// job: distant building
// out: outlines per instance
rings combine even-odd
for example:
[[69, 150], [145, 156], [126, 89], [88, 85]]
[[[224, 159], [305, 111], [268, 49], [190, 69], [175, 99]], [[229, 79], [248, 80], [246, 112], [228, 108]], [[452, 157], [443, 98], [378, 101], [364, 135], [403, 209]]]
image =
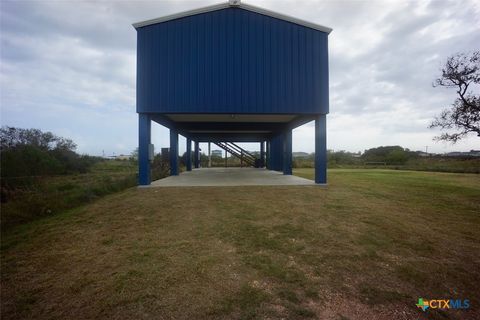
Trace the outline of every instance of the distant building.
[[129, 160], [131, 157], [131, 155], [125, 155], [121, 154], [117, 156], [114, 158], [117, 160]]
[[450, 152], [445, 154], [445, 156], [450, 157], [480, 157], [480, 150], [471, 150], [468, 152]]
[[309, 156], [309, 154], [305, 152], [293, 152], [292, 155], [294, 158], [305, 158]]
[[212, 156], [221, 157], [223, 156], [223, 151], [221, 150], [212, 150], [211, 154]]
[[432, 154], [422, 151], [416, 151], [415, 153], [420, 157], [428, 157], [432, 155]]

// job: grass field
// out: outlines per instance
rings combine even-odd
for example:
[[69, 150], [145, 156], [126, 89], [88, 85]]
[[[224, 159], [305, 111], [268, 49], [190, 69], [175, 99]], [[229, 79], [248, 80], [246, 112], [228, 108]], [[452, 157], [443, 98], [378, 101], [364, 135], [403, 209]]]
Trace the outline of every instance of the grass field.
[[[480, 179], [478, 175], [377, 170], [329, 170], [329, 188], [310, 186], [285, 187], [171, 188], [130, 189], [104, 197], [86, 206], [20, 226], [2, 234], [1, 271], [1, 314], [3, 319], [35, 318], [40, 319], [88, 318], [155, 319], [255, 319], [296, 319], [311, 318], [334, 319], [480, 319]], [[414, 305], [420, 297], [427, 299], [470, 299], [472, 307], [467, 310], [428, 310], [425, 314]], [[297, 169], [295, 173], [311, 179], [312, 169]]]
[[2, 203], [1, 218], [1, 227], [3, 231], [13, 226], [65, 211], [93, 201], [105, 195], [137, 185], [137, 164], [129, 161], [117, 161], [111, 160], [99, 162], [93, 165], [87, 173], [37, 177], [7, 178], [2, 181], [2, 197], [8, 198]]

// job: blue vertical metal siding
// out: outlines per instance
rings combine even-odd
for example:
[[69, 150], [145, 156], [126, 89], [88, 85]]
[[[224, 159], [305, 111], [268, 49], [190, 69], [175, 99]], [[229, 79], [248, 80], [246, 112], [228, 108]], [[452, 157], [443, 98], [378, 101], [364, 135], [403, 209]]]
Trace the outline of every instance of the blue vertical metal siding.
[[155, 24], [138, 29], [137, 58], [137, 112], [184, 113], [328, 113], [328, 59], [327, 34], [323, 32], [282, 20], [238, 8], [228, 8]]

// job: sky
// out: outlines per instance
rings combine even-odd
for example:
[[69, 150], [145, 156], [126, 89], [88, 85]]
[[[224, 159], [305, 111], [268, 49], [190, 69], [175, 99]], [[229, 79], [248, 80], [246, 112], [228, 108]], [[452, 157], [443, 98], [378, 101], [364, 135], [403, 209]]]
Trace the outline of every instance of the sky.
[[[480, 49], [480, 1], [261, 1], [245, 1], [251, 4], [333, 28], [333, 32], [329, 35], [330, 83], [330, 113], [327, 118], [328, 149], [356, 152], [382, 145], [399, 145], [414, 150], [426, 150], [439, 153], [480, 149], [480, 139], [473, 135], [454, 145], [431, 140], [441, 131], [427, 128], [434, 116], [454, 101], [456, 94], [454, 89], [434, 88], [432, 84], [447, 57], [458, 52], [468, 52]], [[78, 146], [77, 152], [95, 155], [130, 154], [138, 145], [138, 121], [135, 108], [136, 36], [132, 23], [217, 3], [222, 1], [99, 1], [91, 2], [61, 1], [10, 1], [0, 0], [0, 124], [25, 128], [38, 128], [74, 140]], [[314, 131], [313, 122], [293, 130], [293, 151], [314, 152]], [[162, 147], [168, 147], [169, 139], [168, 130], [155, 123], [152, 127], [152, 141], [157, 151]], [[180, 152], [186, 149], [181, 137]], [[259, 147], [255, 144], [245, 146], [253, 150]]]

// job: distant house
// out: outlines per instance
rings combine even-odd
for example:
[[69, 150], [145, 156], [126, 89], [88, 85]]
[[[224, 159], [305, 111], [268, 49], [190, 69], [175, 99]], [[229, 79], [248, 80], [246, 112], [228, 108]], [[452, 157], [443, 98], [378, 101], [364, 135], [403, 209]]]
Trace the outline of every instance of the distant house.
[[211, 153], [212, 156], [217, 157], [222, 157], [223, 155], [223, 151], [221, 150], [213, 150]]
[[480, 150], [470, 150], [470, 156], [476, 157], [480, 157]]
[[292, 155], [294, 158], [304, 158], [309, 156], [309, 154], [305, 152], [293, 152]]
[[121, 154], [117, 156], [116, 155], [115, 160], [129, 160], [131, 157], [131, 155], [125, 155]]

